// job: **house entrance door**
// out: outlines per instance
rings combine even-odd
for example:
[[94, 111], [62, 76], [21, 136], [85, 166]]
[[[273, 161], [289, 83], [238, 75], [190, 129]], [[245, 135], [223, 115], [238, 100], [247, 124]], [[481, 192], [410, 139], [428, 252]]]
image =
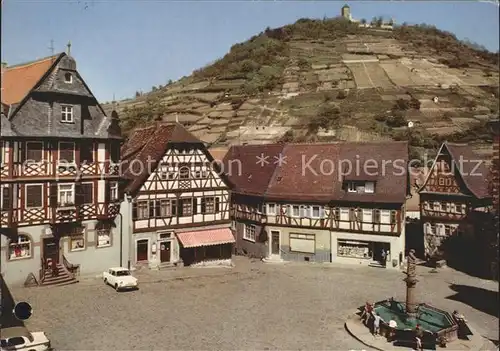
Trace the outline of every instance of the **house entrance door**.
[[44, 260], [50, 259], [51, 260], [55, 263], [59, 263], [59, 239], [57, 238], [51, 237], [53, 238], [44, 238], [43, 241], [43, 252]]
[[136, 245], [136, 261], [139, 262], [144, 261], [148, 261], [148, 250], [149, 242], [146, 238], [141, 240], [137, 240]]
[[171, 242], [169, 241], [163, 241], [165, 242], [160, 242], [160, 260], [162, 263], [169, 262], [170, 262], [171, 258]]
[[280, 253], [280, 232], [278, 231], [271, 231], [271, 254], [274, 255], [279, 255]]

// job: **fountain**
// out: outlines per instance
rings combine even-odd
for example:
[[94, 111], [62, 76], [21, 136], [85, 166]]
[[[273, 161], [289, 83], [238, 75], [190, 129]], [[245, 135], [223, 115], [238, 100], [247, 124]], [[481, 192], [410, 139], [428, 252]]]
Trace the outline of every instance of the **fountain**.
[[374, 309], [382, 318], [387, 323], [382, 323], [380, 332], [388, 334], [392, 329], [388, 326], [389, 321], [395, 321], [397, 325], [394, 329], [395, 333], [414, 330], [417, 324], [428, 334], [442, 343], [457, 340], [458, 325], [449, 313], [424, 303], [417, 303], [415, 297], [415, 290], [418, 280], [416, 276], [416, 261], [415, 252], [412, 248], [409, 253], [407, 259], [407, 267], [406, 276], [404, 280], [406, 284], [406, 303], [396, 301], [392, 298], [381, 302], [375, 303]]

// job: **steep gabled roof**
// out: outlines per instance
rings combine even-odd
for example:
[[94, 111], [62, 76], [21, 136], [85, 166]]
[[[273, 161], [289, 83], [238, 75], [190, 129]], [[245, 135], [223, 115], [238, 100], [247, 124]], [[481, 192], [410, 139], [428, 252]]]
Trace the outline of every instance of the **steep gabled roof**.
[[2, 69], [2, 73], [1, 84], [2, 88], [1, 101], [3, 104], [10, 105], [21, 102], [40, 81], [55, 63], [64, 53], [51, 56], [39, 60], [7, 67]]
[[450, 156], [451, 161], [454, 165], [454, 168], [469, 192], [478, 199], [486, 199], [491, 197], [488, 190], [488, 180], [490, 172], [483, 159], [479, 155], [475, 154], [470, 145], [462, 144], [457, 144], [445, 142], [441, 146], [435, 159], [427, 175], [425, 180], [419, 190], [419, 194], [423, 190], [435, 168], [439, 157], [445, 150]]
[[148, 178], [156, 169], [159, 163], [170, 145], [186, 143], [195, 144], [202, 144], [202, 142], [191, 134], [180, 124], [162, 123], [158, 123], [157, 125], [142, 129], [137, 130], [132, 133], [131, 137], [122, 148], [125, 152], [122, 158], [122, 166], [123, 178], [129, 181], [125, 189], [127, 193], [134, 194], [139, 190]]
[[[229, 174], [229, 178], [235, 186], [235, 193], [261, 196], [270, 199], [286, 201], [315, 201], [322, 202], [337, 201], [360, 202], [404, 203], [407, 193], [407, 178], [408, 146], [406, 142], [356, 143], [345, 143], [313, 144], [293, 144], [283, 145], [279, 144], [240, 146], [233, 146], [224, 159], [224, 167], [227, 168], [230, 161], [240, 160], [242, 167], [242, 174]], [[348, 193], [343, 188], [344, 180], [371, 180], [376, 182], [375, 193]], [[268, 163], [261, 165], [256, 162], [263, 156], [267, 156]], [[283, 162], [280, 166], [278, 160], [280, 154]]]

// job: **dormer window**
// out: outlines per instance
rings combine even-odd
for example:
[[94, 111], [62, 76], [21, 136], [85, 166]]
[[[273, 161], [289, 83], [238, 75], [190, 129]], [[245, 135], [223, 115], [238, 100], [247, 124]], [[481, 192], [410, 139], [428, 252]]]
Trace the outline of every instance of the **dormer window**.
[[347, 181], [346, 187], [347, 191], [347, 192], [354, 193], [374, 193], [375, 182], [371, 181]]
[[72, 106], [64, 105], [62, 106], [61, 107], [61, 121], [65, 123], [73, 123], [74, 121], [73, 112], [73, 108]]
[[65, 73], [64, 75], [65, 83], [71, 84], [72, 82], [72, 74], [68, 72], [69, 73]]

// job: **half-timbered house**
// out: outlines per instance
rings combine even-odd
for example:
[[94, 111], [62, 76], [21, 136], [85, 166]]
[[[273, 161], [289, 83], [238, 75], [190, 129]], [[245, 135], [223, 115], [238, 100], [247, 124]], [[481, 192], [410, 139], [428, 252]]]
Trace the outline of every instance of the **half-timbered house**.
[[118, 170], [121, 134], [116, 113], [110, 118], [106, 116], [98, 102], [77, 70], [75, 60], [67, 52], [20, 65], [2, 67], [1, 164], [1, 272], [7, 283], [17, 284], [22, 283], [27, 279], [45, 284], [75, 281], [75, 274], [95, 273], [111, 265], [118, 265], [120, 257], [119, 238], [116, 233], [114, 219], [119, 212], [118, 183]]
[[[236, 249], [241, 253], [271, 261], [290, 260], [294, 261], [341, 262], [399, 268], [405, 258], [405, 222], [404, 205], [408, 193], [407, 168], [408, 158], [407, 143], [403, 142], [383, 143], [288, 144], [233, 146], [226, 155], [223, 163], [233, 187], [232, 196], [232, 215], [236, 229]], [[241, 164], [242, 172], [235, 172], [234, 168]]]
[[483, 159], [474, 153], [470, 145], [444, 143], [440, 148], [423, 184], [419, 190], [421, 218], [423, 225], [424, 240], [427, 257], [433, 257], [438, 251], [444, 240], [454, 235], [473, 238], [475, 226], [491, 205], [492, 200], [488, 190], [488, 183], [489, 171]]
[[188, 265], [224, 264], [231, 262], [234, 239], [230, 226], [229, 208], [230, 204], [229, 189], [225, 179], [204, 144], [179, 124], [158, 123], [153, 126], [133, 131], [122, 149], [123, 161], [122, 165], [125, 195], [122, 210], [124, 217], [129, 218], [131, 224], [129, 232], [131, 242], [130, 261], [132, 266], [147, 266], [154, 268], [183, 264]]

